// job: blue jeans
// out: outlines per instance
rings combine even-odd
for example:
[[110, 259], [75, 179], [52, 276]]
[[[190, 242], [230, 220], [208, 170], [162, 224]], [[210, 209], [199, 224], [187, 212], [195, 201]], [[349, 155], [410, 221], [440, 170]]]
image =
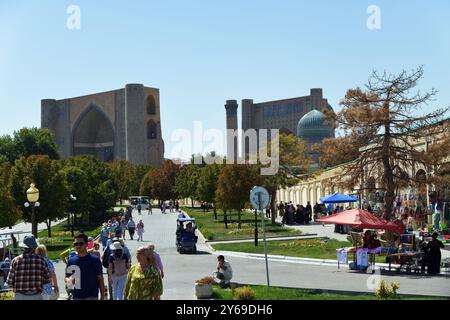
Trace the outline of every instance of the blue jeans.
[[126, 273], [125, 275], [119, 276], [112, 275], [112, 284], [113, 300], [123, 300], [123, 294], [126, 281], [127, 277]]
[[103, 237], [101, 238], [102, 244], [102, 248], [105, 248], [108, 240], [108, 237], [101, 236]]

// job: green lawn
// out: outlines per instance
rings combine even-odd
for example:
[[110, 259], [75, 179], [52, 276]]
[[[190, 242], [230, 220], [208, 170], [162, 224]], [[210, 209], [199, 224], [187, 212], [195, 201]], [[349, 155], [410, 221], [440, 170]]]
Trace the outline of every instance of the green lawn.
[[[329, 259], [336, 260], [336, 249], [344, 247], [350, 247], [351, 243], [347, 241], [339, 241], [334, 239], [324, 238], [316, 238], [314, 239], [284, 240], [276, 241], [267, 241], [267, 252], [271, 255], [277, 255], [297, 257], [323, 259]], [[253, 243], [246, 243], [215, 244], [211, 246], [216, 250], [225, 251], [232, 251], [264, 254], [262, 241], [256, 248]], [[376, 256], [376, 262], [385, 262], [385, 257], [381, 256]], [[354, 254], [349, 254], [349, 260], [351, 260]]]
[[[60, 224], [56, 226], [52, 227], [52, 237], [48, 238], [47, 230], [44, 230], [38, 233], [39, 243], [46, 245], [48, 252], [48, 257], [51, 259], [59, 259], [59, 254], [63, 251], [72, 246], [73, 240], [70, 229], [70, 225], [67, 225], [66, 220]], [[93, 225], [85, 225], [78, 225], [74, 227], [74, 233], [75, 235], [81, 231], [83, 231], [87, 236], [96, 237], [100, 233], [101, 229], [101, 225], [97, 224]]]
[[[200, 209], [182, 208], [187, 212], [190, 217], [194, 217], [196, 219], [196, 223], [199, 229], [208, 240], [231, 240], [250, 239], [254, 238], [254, 230], [255, 226], [253, 213], [245, 212], [241, 213], [241, 220], [242, 222], [241, 229], [238, 229], [237, 216], [237, 212], [233, 212], [232, 215], [227, 214], [228, 229], [225, 229], [223, 213], [218, 211], [218, 219], [214, 220], [214, 214], [212, 210], [208, 212], [204, 212]], [[270, 219], [265, 219], [266, 232], [266, 236], [292, 236], [301, 235], [301, 231], [298, 231], [286, 228], [278, 224], [272, 225]], [[258, 223], [258, 234], [261, 239], [263, 235], [261, 224], [261, 219], [259, 216]]]
[[[303, 289], [279, 288], [275, 287], [259, 286], [249, 285], [255, 291], [255, 300], [379, 300], [373, 295], [368, 294], [366, 295], [351, 295], [343, 293], [342, 294], [336, 293], [322, 293], [311, 290]], [[218, 286], [214, 286], [213, 289], [215, 299], [222, 300], [233, 300], [233, 290], [229, 289], [222, 289]], [[399, 297], [395, 298], [391, 298], [388, 300], [440, 300], [433, 298], [412, 298]], [[446, 300], [443, 297], [442, 300]]]

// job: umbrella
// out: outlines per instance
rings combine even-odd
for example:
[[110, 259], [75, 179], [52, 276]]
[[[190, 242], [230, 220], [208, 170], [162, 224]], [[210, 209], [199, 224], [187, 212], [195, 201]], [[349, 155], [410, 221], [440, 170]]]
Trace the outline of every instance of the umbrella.
[[320, 198], [320, 201], [324, 203], [340, 203], [357, 202], [358, 200], [359, 199], [343, 194], [336, 193], [325, 197]]
[[360, 228], [361, 229], [379, 229], [390, 230], [395, 232], [402, 233], [403, 229], [400, 221], [395, 222], [393, 221], [387, 221], [374, 215], [367, 211], [358, 208], [341, 212], [330, 216], [319, 219], [318, 221], [324, 223], [346, 225]]

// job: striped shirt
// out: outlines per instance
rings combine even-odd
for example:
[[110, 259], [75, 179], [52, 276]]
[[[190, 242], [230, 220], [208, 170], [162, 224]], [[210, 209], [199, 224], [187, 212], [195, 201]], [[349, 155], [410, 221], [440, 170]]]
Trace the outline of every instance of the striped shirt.
[[12, 260], [7, 282], [10, 288], [12, 288], [14, 292], [43, 292], [43, 285], [52, 281], [47, 263], [44, 258], [33, 253], [25, 253], [17, 257]]

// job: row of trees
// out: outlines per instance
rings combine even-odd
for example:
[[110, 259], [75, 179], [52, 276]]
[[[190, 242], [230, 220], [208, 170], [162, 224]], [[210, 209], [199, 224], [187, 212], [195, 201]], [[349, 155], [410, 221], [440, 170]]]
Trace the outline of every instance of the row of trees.
[[21, 219], [27, 222], [31, 222], [31, 208], [23, 206], [27, 202], [26, 191], [33, 181], [40, 193], [39, 201], [41, 205], [37, 210], [36, 223], [47, 223], [49, 237], [51, 234], [51, 225], [53, 221], [63, 218], [71, 212], [83, 220], [91, 222], [98, 220], [119, 201], [126, 199], [131, 195], [139, 193], [141, 182], [152, 166], [146, 164], [135, 166], [124, 160], [120, 160], [104, 163], [92, 156], [79, 156], [60, 160], [51, 132], [47, 129], [30, 128], [24, 128], [10, 136], [6, 135], [0, 137], [0, 227], [11, 227]]
[[[249, 192], [254, 185], [261, 185], [267, 188], [271, 194], [271, 206], [274, 213], [276, 209], [276, 193], [278, 189], [294, 185], [298, 182], [298, 175], [306, 173], [311, 161], [304, 142], [293, 135], [281, 134], [277, 137], [279, 141], [280, 167], [278, 173], [270, 176], [264, 176], [260, 174], [261, 165], [224, 165], [218, 164], [206, 165], [196, 165], [192, 159], [190, 164], [179, 166], [168, 160], [158, 169], [151, 169], [144, 178], [141, 185], [141, 194], [150, 195], [151, 198], [161, 199], [190, 198], [192, 206], [197, 201], [213, 204], [215, 217], [217, 219], [217, 208], [223, 209], [225, 215], [231, 210], [238, 210], [238, 226], [241, 227], [240, 218], [243, 209], [249, 207]], [[214, 152], [205, 157], [215, 157]], [[275, 223], [275, 215], [272, 215], [273, 223]]]

